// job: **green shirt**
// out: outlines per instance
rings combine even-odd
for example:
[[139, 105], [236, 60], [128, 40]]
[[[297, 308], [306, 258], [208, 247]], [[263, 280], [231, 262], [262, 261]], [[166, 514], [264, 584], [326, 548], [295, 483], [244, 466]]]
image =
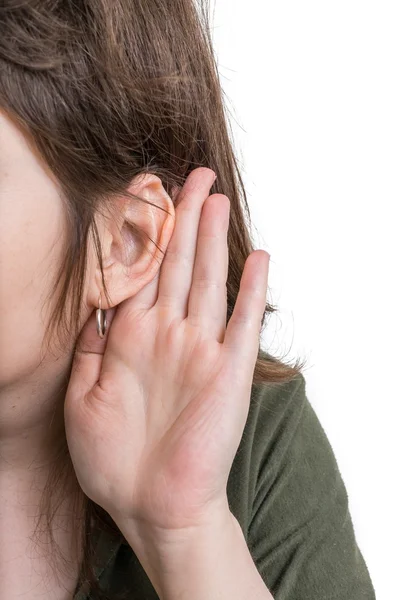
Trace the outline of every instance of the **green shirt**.
[[[375, 600], [375, 593], [367, 567], [356, 540], [348, 504], [347, 492], [329, 441], [306, 395], [306, 383], [302, 374], [291, 381], [275, 385], [253, 384], [249, 412], [242, 438], [231, 469], [227, 489], [230, 509], [239, 522], [256, 566], [270, 592], [276, 600]], [[108, 534], [102, 531], [97, 542], [95, 572], [102, 588], [110, 595], [128, 589], [128, 600], [158, 600], [158, 596], [130, 546], [110, 538]], [[76, 594], [74, 600], [94, 600], [82, 586]]]

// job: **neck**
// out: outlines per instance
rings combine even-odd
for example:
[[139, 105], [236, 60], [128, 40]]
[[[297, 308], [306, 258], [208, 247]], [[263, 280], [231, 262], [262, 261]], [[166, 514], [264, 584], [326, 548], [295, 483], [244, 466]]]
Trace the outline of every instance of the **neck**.
[[70, 356], [61, 360], [50, 363], [41, 363], [38, 368], [21, 379], [2, 386], [0, 390], [0, 478], [6, 473], [9, 477], [13, 472], [19, 479], [23, 473], [29, 479], [40, 470], [47, 470], [65, 440], [64, 417], [63, 412], [64, 402], [70, 371]]

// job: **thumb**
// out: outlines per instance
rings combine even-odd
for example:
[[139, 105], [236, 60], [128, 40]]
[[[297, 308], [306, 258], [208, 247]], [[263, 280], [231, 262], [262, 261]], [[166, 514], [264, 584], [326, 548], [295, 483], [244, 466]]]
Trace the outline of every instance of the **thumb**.
[[116, 312], [117, 307], [106, 310], [106, 317], [107, 325], [104, 337], [100, 338], [97, 332], [96, 323], [96, 311], [95, 309], [84, 325], [77, 340], [68, 387], [68, 393], [77, 398], [83, 398], [96, 384], [99, 380], [102, 366], [103, 357], [105, 352], [111, 324]]

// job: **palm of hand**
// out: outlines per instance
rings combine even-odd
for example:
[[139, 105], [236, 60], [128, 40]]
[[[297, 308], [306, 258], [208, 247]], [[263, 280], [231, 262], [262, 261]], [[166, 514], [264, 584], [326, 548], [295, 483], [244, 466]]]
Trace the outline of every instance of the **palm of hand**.
[[[209, 507], [225, 500], [228, 477], [247, 417], [254, 365], [257, 356], [260, 321], [264, 311], [269, 257], [263, 250], [252, 253], [246, 262], [239, 295], [233, 314], [226, 329], [226, 301], [225, 284], [228, 261], [226, 242], [229, 206], [225, 196], [217, 194], [200, 214], [209, 185], [209, 170], [196, 170], [195, 198], [187, 191], [176, 212], [199, 222], [197, 255], [191, 252], [192, 269], [187, 273], [185, 252], [183, 267], [175, 258], [183, 255], [182, 242], [183, 217], [177, 219], [176, 227], [158, 277], [152, 283], [158, 286], [157, 301], [149, 307], [145, 302], [145, 291], [119, 305], [113, 315], [103, 355], [96, 367], [99, 373], [85, 389], [82, 376], [89, 372], [88, 360], [98, 361], [98, 354], [90, 354], [90, 338], [94, 323], [87, 323], [85, 352], [77, 354], [65, 402], [65, 425], [70, 453], [80, 485], [85, 493], [113, 516], [142, 521], [167, 529], [185, 527], [198, 522]], [[177, 291], [173, 303], [171, 291], [174, 287]], [[186, 179], [192, 184], [195, 172]], [[185, 209], [190, 202], [191, 212]]]

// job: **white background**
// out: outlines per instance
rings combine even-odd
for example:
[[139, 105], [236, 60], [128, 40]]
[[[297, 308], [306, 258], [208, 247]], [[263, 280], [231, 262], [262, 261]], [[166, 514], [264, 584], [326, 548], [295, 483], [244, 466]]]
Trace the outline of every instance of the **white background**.
[[398, 2], [389, 1], [319, 1], [219, 0], [211, 3], [213, 40], [223, 87], [256, 233], [255, 246], [270, 251], [269, 300], [281, 309], [271, 317], [261, 346], [290, 360], [299, 355], [308, 359], [308, 368], [303, 372], [307, 382], [307, 395], [327, 433], [345, 483], [358, 544], [368, 566], [378, 600], [398, 599], [397, 454], [398, 265]]

